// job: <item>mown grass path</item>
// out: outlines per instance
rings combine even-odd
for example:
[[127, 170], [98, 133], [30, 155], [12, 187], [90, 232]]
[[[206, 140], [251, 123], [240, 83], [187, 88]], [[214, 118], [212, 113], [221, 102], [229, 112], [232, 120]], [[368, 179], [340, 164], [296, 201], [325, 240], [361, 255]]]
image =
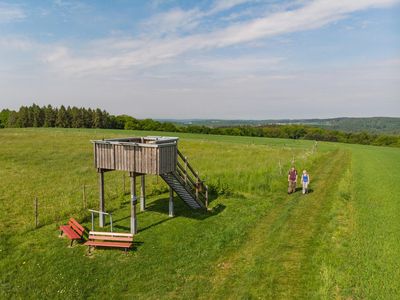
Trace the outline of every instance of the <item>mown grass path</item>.
[[227, 298], [246, 298], [250, 297], [263, 298], [267, 297], [274, 298], [295, 298], [311, 296], [315, 293], [314, 287], [308, 285], [308, 279], [316, 274], [309, 274], [310, 270], [316, 270], [310, 266], [316, 245], [315, 240], [329, 219], [328, 215], [337, 183], [337, 178], [341, 176], [344, 170], [343, 166], [349, 162], [349, 153], [341, 150], [336, 152], [315, 170], [315, 179], [312, 184], [313, 192], [305, 196], [298, 192], [294, 195], [290, 195], [283, 201], [275, 206], [257, 225], [249, 235], [246, 243], [236, 251], [226, 256], [218, 263], [212, 283], [212, 288], [209, 295], [205, 295], [204, 298]]

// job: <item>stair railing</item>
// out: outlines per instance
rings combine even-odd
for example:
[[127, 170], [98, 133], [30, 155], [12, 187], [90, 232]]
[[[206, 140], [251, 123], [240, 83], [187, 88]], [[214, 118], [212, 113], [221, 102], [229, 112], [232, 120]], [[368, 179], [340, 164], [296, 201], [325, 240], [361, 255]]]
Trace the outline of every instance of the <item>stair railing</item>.
[[177, 172], [187, 187], [195, 194], [196, 200], [201, 201], [208, 207], [208, 187], [205, 183], [205, 180], [202, 180], [199, 175], [189, 163], [187, 158], [177, 149], [178, 158], [177, 165]]

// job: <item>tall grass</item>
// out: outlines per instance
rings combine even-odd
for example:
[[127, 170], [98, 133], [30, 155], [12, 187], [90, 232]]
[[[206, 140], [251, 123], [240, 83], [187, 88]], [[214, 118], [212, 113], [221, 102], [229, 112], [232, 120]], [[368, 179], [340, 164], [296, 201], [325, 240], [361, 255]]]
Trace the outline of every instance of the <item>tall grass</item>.
[[[0, 179], [1, 183], [0, 198], [3, 206], [1, 226], [9, 231], [24, 231], [32, 229], [34, 224], [34, 197], [39, 199], [39, 220], [41, 225], [58, 222], [72, 215], [83, 217], [88, 211], [84, 211], [83, 188], [85, 184], [87, 208], [97, 208], [98, 202], [97, 174], [93, 166], [93, 155], [90, 140], [108, 137], [132, 135], [157, 134], [157, 133], [97, 130], [33, 129], [18, 130], [9, 129], [0, 131], [0, 156], [1, 162]], [[277, 146], [231, 143], [227, 138], [222, 142], [203, 140], [190, 140], [196, 135], [189, 135], [187, 140], [183, 134], [179, 147], [188, 156], [190, 161], [199, 171], [201, 176], [207, 179], [207, 184], [215, 191], [220, 194], [236, 193], [241, 194], [256, 194], [260, 195], [279, 189], [284, 189], [285, 181], [281, 180], [288, 168], [293, 155], [299, 157], [298, 164], [305, 165], [307, 161], [303, 156], [311, 144], [304, 141], [301, 147], [283, 149]], [[105, 194], [107, 210], [116, 210], [123, 197], [123, 172], [110, 172], [105, 174]], [[147, 192], [149, 196], [166, 192], [167, 188], [162, 179], [155, 176], [147, 176]], [[129, 192], [129, 179], [126, 175], [126, 191]], [[278, 160], [282, 162], [282, 170], [279, 169]]]
[[[168, 189], [159, 177], [147, 176], [148, 210], [138, 214], [139, 232], [135, 237], [136, 248], [126, 255], [116, 250], [97, 250], [89, 257], [84, 246], [67, 247], [67, 241], [58, 237], [57, 225], [74, 216], [90, 229], [91, 224], [87, 210], [83, 210], [82, 185], [86, 186], [88, 207], [96, 208], [98, 204], [97, 176], [93, 164], [91, 139], [139, 135], [158, 135], [158, 132], [142, 132], [107, 130], [29, 129], [6, 129], [0, 131], [0, 265], [0, 298], [125, 298], [159, 299], [163, 298], [206, 299], [237, 298], [305, 298], [330, 299], [334, 298], [393, 299], [398, 296], [400, 240], [398, 168], [400, 153], [398, 149], [378, 147], [321, 143], [313, 153], [313, 143], [308, 141], [187, 134], [180, 134], [179, 147], [214, 192], [209, 213], [192, 212], [179, 199], [175, 199], [176, 217], [168, 218]], [[129, 231], [129, 194], [123, 194], [123, 172], [106, 172], [106, 210], [113, 213], [115, 231]], [[294, 159], [298, 170], [307, 169], [311, 175], [311, 194], [287, 195], [287, 171]], [[40, 228], [34, 229], [33, 200], [38, 196]]]

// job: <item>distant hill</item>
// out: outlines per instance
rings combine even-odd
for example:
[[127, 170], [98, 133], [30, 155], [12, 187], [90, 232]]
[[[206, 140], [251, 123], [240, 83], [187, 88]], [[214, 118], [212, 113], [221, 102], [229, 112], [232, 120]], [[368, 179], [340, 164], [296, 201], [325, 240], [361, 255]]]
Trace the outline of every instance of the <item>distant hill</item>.
[[400, 118], [358, 118], [315, 119], [293, 120], [170, 120], [162, 122], [151, 119], [138, 119], [125, 115], [114, 116], [101, 109], [82, 108], [66, 106], [54, 107], [50, 105], [41, 107], [33, 103], [30, 107], [21, 106], [18, 111], [4, 109], [0, 111], [0, 128], [50, 127], [67, 128], [98, 128], [174, 132], [197, 133], [220, 135], [301, 139], [382, 146], [400, 147]]
[[194, 125], [214, 127], [225, 127], [249, 125], [252, 126], [259, 126], [275, 124], [280, 124], [284, 125], [291, 124], [301, 124], [319, 127], [321, 128], [337, 130], [349, 132], [361, 132], [393, 134], [400, 134], [400, 118], [390, 117], [378, 117], [354, 118], [340, 117], [342, 118], [318, 119], [291, 119], [269, 120], [232, 120], [210, 119], [206, 119], [162, 120], [172, 122], [178, 125]]

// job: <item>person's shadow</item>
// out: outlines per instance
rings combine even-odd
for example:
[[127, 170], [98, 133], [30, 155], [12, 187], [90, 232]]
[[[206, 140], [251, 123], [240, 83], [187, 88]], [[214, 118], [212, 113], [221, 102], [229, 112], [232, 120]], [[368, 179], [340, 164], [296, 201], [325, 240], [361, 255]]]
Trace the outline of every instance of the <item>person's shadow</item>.
[[[296, 187], [295, 193], [296, 192], [302, 192], [302, 187]], [[309, 188], [307, 194], [313, 193], [315, 191], [313, 189]]]

